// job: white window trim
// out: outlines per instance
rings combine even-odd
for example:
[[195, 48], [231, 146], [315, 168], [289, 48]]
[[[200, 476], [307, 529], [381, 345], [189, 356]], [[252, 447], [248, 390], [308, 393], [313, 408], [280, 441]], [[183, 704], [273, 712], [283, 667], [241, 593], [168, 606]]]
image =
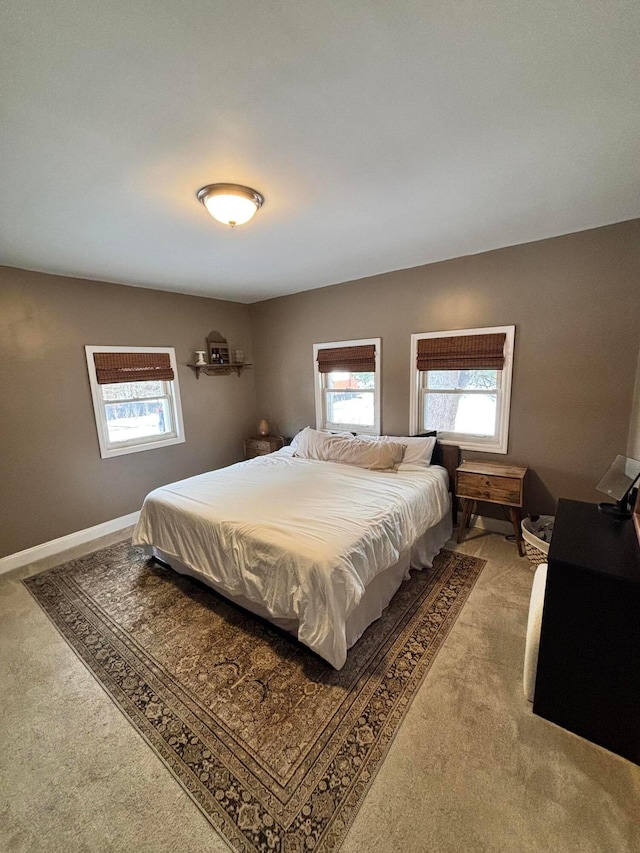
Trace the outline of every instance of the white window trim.
[[505, 361], [501, 374], [501, 406], [498, 415], [498, 430], [495, 438], [483, 439], [478, 436], [442, 432], [438, 431], [438, 438], [441, 443], [459, 445], [461, 449], [506, 454], [508, 450], [508, 443], [515, 332], [515, 325], [411, 334], [410, 435], [416, 435], [419, 429], [420, 373], [416, 366], [418, 341], [422, 339], [443, 337], [464, 336], [479, 334], [505, 333]]
[[[185, 436], [175, 351], [172, 347], [109, 346], [94, 346], [86, 345], [85, 350], [97, 433], [100, 449], [101, 458], [105, 459], [132, 453], [144, 451], [177, 444], [185, 442]], [[172, 396], [174, 408], [176, 435], [162, 439], [156, 439], [146, 442], [113, 448], [109, 447], [107, 422], [105, 409], [99, 384], [97, 378], [93, 353], [115, 353], [117, 352], [168, 353], [174, 376], [172, 383]]]
[[[381, 431], [381, 337], [364, 339], [319, 343], [313, 345], [316, 424], [316, 428], [320, 430], [329, 429], [333, 430], [344, 429], [375, 435], [379, 435]], [[374, 427], [355, 426], [350, 424], [325, 426], [324, 419], [324, 411], [323, 376], [318, 369], [317, 355], [320, 350], [341, 347], [375, 345], [375, 363], [374, 380], [375, 384], [374, 397]]]

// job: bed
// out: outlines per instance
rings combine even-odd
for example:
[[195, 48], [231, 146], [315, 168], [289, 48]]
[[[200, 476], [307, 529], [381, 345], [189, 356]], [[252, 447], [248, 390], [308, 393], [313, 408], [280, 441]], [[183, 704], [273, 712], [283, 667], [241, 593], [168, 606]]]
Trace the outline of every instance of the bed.
[[237, 604], [288, 631], [337, 669], [344, 665], [348, 650], [381, 614], [411, 568], [427, 568], [452, 533], [449, 475], [442, 465], [381, 472], [330, 461], [300, 458], [288, 447], [277, 452], [158, 488], [147, 495], [132, 540], [149, 554], [179, 572], [197, 578]]

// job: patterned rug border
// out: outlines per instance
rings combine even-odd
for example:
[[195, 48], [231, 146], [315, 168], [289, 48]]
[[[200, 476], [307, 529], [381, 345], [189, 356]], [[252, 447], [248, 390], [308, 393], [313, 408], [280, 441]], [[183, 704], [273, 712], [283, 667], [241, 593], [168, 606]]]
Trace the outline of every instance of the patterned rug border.
[[[443, 563], [433, 584], [410, 616], [400, 618], [401, 628], [395, 638], [388, 638], [380, 647], [387, 646], [380, 662], [385, 664], [387, 678], [412, 638], [406, 635], [407, 626], [416, 621], [414, 632], [429, 614], [421, 612], [425, 599], [434, 591], [433, 605], [456, 573], [466, 575], [442, 622], [402, 686], [397, 700], [381, 726], [366, 757], [366, 767], [335, 806], [335, 811], [309, 848], [319, 853], [333, 853], [339, 849], [387, 756], [416, 695], [427, 676], [438, 654], [444, 645], [486, 564], [486, 560], [443, 548], [436, 560]], [[212, 809], [202, 789], [203, 785], [181, 755], [172, 749], [122, 688], [91, 656], [82, 638], [77, 637], [46, 599], [37, 596], [38, 582], [50, 575], [61, 573], [91, 556], [112, 550], [116, 545], [25, 578], [22, 582], [62, 638], [127, 721], [160, 759], [178, 783], [229, 847], [242, 853], [253, 853], [259, 849], [222, 808]], [[273, 848], [286, 853], [302, 853], [303, 847], [281, 833], [280, 844]], [[328, 769], [338, 759], [339, 750], [328, 763]], [[127, 637], [126, 630], [112, 622]], [[114, 631], [107, 624], [105, 631]], [[58, 594], [64, 594], [58, 585]], [[71, 607], [78, 605], [70, 600]]]

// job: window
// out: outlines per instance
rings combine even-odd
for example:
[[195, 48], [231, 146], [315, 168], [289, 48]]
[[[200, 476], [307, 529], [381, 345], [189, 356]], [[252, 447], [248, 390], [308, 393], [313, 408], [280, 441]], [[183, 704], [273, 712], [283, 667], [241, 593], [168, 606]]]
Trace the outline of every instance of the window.
[[515, 330], [514, 325], [490, 328], [416, 334], [412, 335], [411, 433], [415, 434], [437, 429], [439, 439], [446, 443], [455, 443], [467, 450], [482, 450], [500, 453], [507, 453], [513, 354]]
[[161, 347], [106, 347], [86, 346], [85, 348], [101, 457], [106, 458], [185, 442], [174, 349]]
[[380, 338], [317, 344], [314, 345], [314, 357], [316, 392], [316, 424], [318, 429], [345, 430], [376, 434], [380, 433]]

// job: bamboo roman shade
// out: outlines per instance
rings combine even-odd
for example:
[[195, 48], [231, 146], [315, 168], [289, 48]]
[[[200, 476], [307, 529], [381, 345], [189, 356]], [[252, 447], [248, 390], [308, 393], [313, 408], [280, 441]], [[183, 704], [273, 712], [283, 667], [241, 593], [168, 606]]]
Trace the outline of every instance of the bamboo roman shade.
[[318, 372], [323, 373], [329, 373], [333, 371], [358, 372], [375, 372], [375, 344], [366, 345], [320, 349], [317, 354]]
[[93, 356], [98, 384], [103, 384], [157, 380], [173, 381], [174, 376], [169, 353], [145, 353], [107, 352], [101, 353], [95, 352]]
[[417, 343], [417, 369], [423, 371], [429, 370], [484, 369], [504, 369], [504, 350], [506, 333], [483, 334], [419, 339]]

